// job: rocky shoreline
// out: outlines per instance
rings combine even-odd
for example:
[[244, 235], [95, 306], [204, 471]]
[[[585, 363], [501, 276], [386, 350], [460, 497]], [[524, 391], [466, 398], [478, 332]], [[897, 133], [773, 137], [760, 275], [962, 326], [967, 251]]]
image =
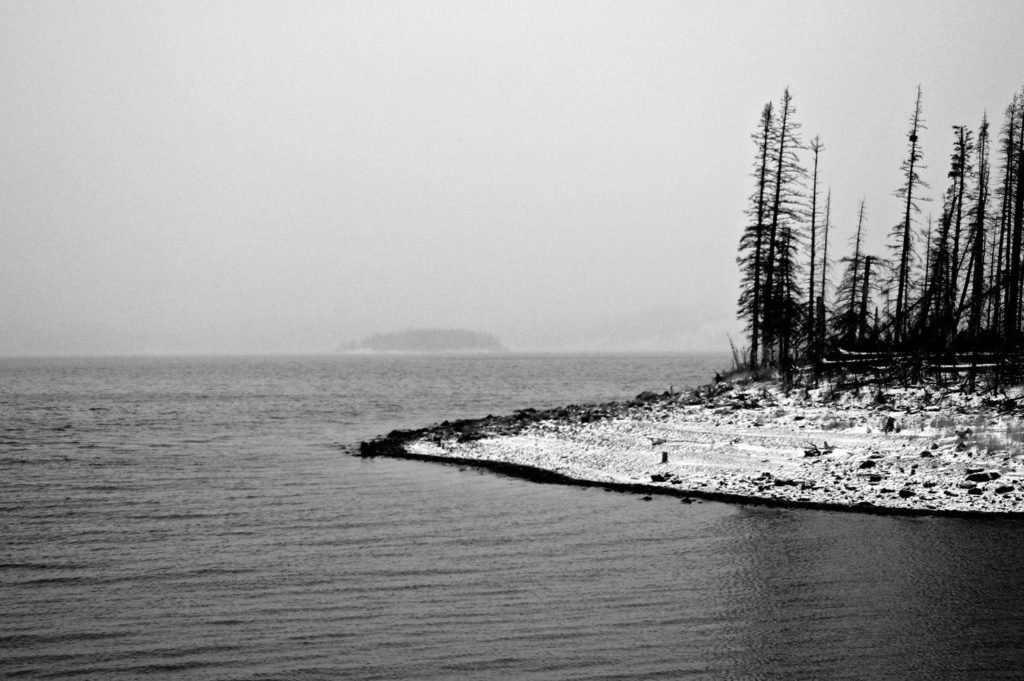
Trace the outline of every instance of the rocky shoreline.
[[570, 406], [544, 411], [525, 409], [506, 416], [448, 422], [416, 430], [398, 431], [360, 445], [360, 456], [386, 456], [475, 466], [537, 481], [594, 486], [646, 494], [671, 494], [688, 501], [703, 499], [749, 504], [818, 508], [871, 513], [976, 516], [1024, 516], [1024, 388], [985, 395], [929, 386], [911, 388], [841, 387], [825, 383], [813, 389], [786, 389], [772, 382], [721, 382], [683, 393], [643, 393], [630, 402]]

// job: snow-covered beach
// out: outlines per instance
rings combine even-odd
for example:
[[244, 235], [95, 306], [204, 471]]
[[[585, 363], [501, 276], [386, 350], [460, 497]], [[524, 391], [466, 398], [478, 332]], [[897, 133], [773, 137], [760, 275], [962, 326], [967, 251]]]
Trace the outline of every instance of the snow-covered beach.
[[831, 386], [785, 390], [777, 383], [722, 383], [681, 394], [645, 394], [628, 403], [568, 407], [544, 412], [522, 411], [510, 416], [442, 424], [414, 431], [399, 431], [361, 446], [363, 456], [387, 455], [483, 466], [515, 474], [563, 482], [677, 495], [686, 500], [706, 498], [747, 503], [804, 506], [887, 513], [1024, 514], [1024, 413], [1017, 407], [1024, 390], [1010, 390], [987, 396], [931, 387], [835, 389]]

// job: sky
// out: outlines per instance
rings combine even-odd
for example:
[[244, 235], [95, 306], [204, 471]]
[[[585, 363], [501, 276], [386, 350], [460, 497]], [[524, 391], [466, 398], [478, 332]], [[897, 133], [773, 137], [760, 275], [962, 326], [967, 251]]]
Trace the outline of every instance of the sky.
[[869, 251], [884, 255], [885, 235], [900, 218], [899, 169], [918, 84], [928, 129], [920, 136], [933, 200], [923, 210], [938, 214], [955, 123], [977, 128], [985, 111], [996, 126], [1015, 91], [1024, 86], [1024, 4], [1018, 0], [817, 2], [381, 1], [196, 2], [0, 0], [0, 355], [324, 353], [376, 332], [418, 328], [463, 328], [495, 334], [515, 350], [728, 350], [729, 337], [738, 342], [736, 248], [753, 184], [754, 134], [762, 107], [790, 88], [805, 141], [821, 136], [821, 187], [832, 189], [833, 250], [852, 236], [859, 201], [866, 200]]

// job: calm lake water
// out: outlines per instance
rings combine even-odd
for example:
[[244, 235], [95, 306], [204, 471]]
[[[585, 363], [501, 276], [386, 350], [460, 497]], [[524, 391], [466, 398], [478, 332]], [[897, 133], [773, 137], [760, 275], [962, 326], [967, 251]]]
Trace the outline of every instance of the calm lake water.
[[1009, 679], [1024, 676], [1024, 522], [879, 517], [828, 512], [704, 504], [529, 482], [452, 466], [350, 456], [359, 441], [395, 428], [534, 407], [605, 401], [704, 381], [729, 362], [722, 356], [556, 356], [90, 359], [0, 360], [0, 678], [366, 679]]

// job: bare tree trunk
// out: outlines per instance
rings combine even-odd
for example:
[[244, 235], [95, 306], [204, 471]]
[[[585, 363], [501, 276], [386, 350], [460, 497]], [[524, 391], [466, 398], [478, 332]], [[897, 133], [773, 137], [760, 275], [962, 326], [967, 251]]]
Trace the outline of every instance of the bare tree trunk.
[[856, 340], [857, 322], [856, 303], [859, 291], [858, 287], [862, 237], [865, 212], [865, 199], [862, 199], [859, 210], [858, 223], [851, 269], [851, 276], [849, 296], [849, 305], [847, 314], [848, 326], [845, 330], [845, 334], [849, 341]]
[[831, 206], [831, 190], [829, 189], [826, 199], [825, 218], [823, 229], [822, 250], [821, 284], [818, 311], [820, 318], [818, 322], [819, 326], [818, 332], [819, 354], [824, 350], [825, 335], [827, 326], [825, 301], [827, 288], [828, 256], [828, 252]]
[[764, 208], [768, 155], [768, 149], [772, 118], [772, 106], [769, 101], [762, 114], [761, 160], [759, 173], [755, 254], [754, 270], [753, 311], [751, 319], [751, 343], [750, 368], [755, 371], [759, 365], [759, 350], [762, 310], [761, 272], [764, 265], [763, 258]]
[[921, 109], [921, 89], [919, 85], [915, 106], [915, 111], [909, 136], [911, 147], [908, 162], [905, 191], [906, 195], [905, 210], [902, 231], [902, 241], [898, 274], [897, 298], [894, 319], [894, 342], [898, 343], [902, 342], [904, 334], [906, 296], [908, 283], [911, 246], [911, 216], [913, 205], [913, 190], [916, 183], [915, 170], [918, 154], [917, 148], [918, 140], [918, 132]]
[[815, 293], [816, 235], [817, 201], [818, 191], [817, 187], [818, 177], [819, 154], [823, 147], [817, 135], [810, 145], [813, 155], [813, 173], [811, 199], [810, 250], [809, 284], [806, 327], [806, 333], [809, 353], [813, 359], [817, 352], [817, 345], [815, 317]]
[[872, 256], [866, 256], [864, 260], [864, 277], [862, 287], [861, 307], [858, 322], [859, 331], [858, 334], [858, 339], [862, 344], [865, 339], [865, 334], [868, 324], [868, 306], [870, 283], [871, 264]]

